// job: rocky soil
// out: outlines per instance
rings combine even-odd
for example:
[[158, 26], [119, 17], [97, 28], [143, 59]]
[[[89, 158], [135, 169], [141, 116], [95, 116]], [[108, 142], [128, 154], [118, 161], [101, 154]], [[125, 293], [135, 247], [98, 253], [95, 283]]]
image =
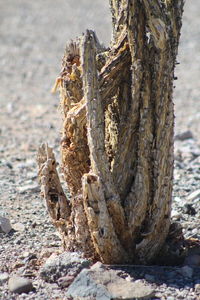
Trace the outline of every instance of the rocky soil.
[[[181, 266], [134, 266], [124, 267], [96, 265], [92, 267], [90, 261], [85, 261], [77, 255], [61, 254], [60, 239], [49, 220], [44, 203], [40, 196], [37, 180], [36, 152], [39, 145], [44, 141], [52, 145], [59, 160], [60, 114], [58, 110], [59, 97], [49, 94], [59, 70], [60, 63], [66, 41], [80, 34], [87, 28], [94, 28], [99, 36], [107, 45], [111, 34], [110, 18], [108, 10], [108, 1], [97, 1], [47, 0], [28, 1], [24, 0], [0, 0], [0, 65], [1, 73], [0, 96], [0, 250], [0, 299], [72, 299], [77, 297], [76, 290], [82, 290], [81, 297], [90, 297], [90, 299], [119, 299], [122, 295], [134, 299], [200, 299], [200, 250], [196, 248]], [[176, 121], [174, 185], [172, 219], [181, 223], [186, 238], [200, 239], [200, 128], [199, 124], [200, 112], [200, 53], [200, 20], [199, 16], [200, 2], [191, 1], [186, 3], [182, 35], [179, 54], [179, 63], [176, 72], [178, 79], [174, 96]]]

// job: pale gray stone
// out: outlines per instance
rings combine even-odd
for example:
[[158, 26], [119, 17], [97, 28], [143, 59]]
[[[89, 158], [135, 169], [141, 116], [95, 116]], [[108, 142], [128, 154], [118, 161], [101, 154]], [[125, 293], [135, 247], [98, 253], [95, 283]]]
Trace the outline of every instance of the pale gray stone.
[[98, 270], [99, 269], [106, 269], [105, 264], [104, 266], [101, 262], [97, 262], [93, 265], [92, 265], [90, 269]]
[[187, 196], [187, 200], [191, 201], [195, 200], [195, 199], [200, 197], [200, 189], [199, 189], [195, 191], [194, 191]]
[[107, 270], [103, 268], [96, 268], [87, 269], [82, 270], [73, 282], [69, 287], [67, 293], [67, 297], [79, 297], [82, 299], [88, 299], [91, 297], [98, 300], [117, 299], [131, 300], [132, 299], [149, 299], [155, 295], [155, 292], [151, 286], [147, 284], [144, 284], [141, 280], [133, 281], [127, 280], [119, 276], [117, 271], [113, 270]]
[[6, 233], [6, 234], [10, 232], [12, 229], [12, 225], [11, 227], [10, 220], [8, 218], [1, 216], [0, 217], [0, 232]]
[[37, 185], [39, 184], [35, 184], [34, 182], [34, 184], [30, 184], [22, 186], [17, 187], [18, 192], [21, 194], [23, 194], [27, 192], [39, 192], [40, 190], [39, 186]]
[[179, 134], [178, 133], [175, 137], [175, 140], [178, 140], [183, 141], [188, 139], [192, 139], [193, 137], [193, 135], [191, 131], [189, 130], [183, 132]]
[[27, 175], [28, 180], [29, 179], [33, 179], [37, 178], [37, 172], [28, 172]]
[[195, 284], [195, 288], [194, 286], [196, 292], [200, 293], [200, 283]]
[[15, 231], [24, 231], [25, 229], [25, 228], [24, 224], [23, 224], [19, 222], [12, 225], [12, 226]]
[[175, 219], [180, 219], [181, 215], [182, 214], [175, 210], [172, 210], [171, 215], [172, 218]]
[[98, 300], [111, 300], [112, 296], [108, 291], [104, 285], [99, 282], [101, 281], [96, 280], [91, 276], [91, 272], [96, 272], [94, 271], [83, 269], [79, 274], [73, 282], [69, 287], [67, 291], [67, 296], [70, 297], [76, 298], [77, 297], [83, 299], [88, 299], [90, 298]]
[[11, 292], [20, 294], [23, 293], [27, 293], [33, 290], [34, 288], [31, 281], [29, 279], [18, 276], [14, 275], [16, 276], [11, 277], [8, 282], [8, 287]]
[[128, 282], [125, 280], [121, 278], [122, 279], [116, 282], [112, 282], [107, 286], [108, 290], [112, 295], [112, 299], [122, 299], [127, 300], [138, 299], [148, 299], [152, 298], [155, 294], [155, 292], [153, 288], [149, 285], [144, 284], [141, 280], [138, 280], [134, 282]]
[[183, 200], [184, 199], [182, 199], [179, 197], [174, 197], [174, 201], [175, 201], [181, 204]]
[[0, 273], [0, 286], [4, 284], [4, 283], [8, 281], [9, 277], [9, 274], [5, 272], [6, 273]]

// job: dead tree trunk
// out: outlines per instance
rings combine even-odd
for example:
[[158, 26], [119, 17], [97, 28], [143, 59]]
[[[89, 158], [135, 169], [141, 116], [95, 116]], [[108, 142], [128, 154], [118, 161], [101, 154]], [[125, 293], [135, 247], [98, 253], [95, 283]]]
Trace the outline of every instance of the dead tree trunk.
[[130, 0], [124, 1], [110, 0], [113, 29], [113, 37], [110, 48], [106, 49], [100, 45], [94, 32], [88, 31], [79, 41], [71, 43], [67, 48], [63, 60], [63, 68], [54, 89], [59, 88], [64, 119], [61, 146], [63, 170], [72, 200], [67, 200], [59, 183], [53, 155], [49, 148], [41, 148], [38, 157], [42, 187], [49, 211], [53, 221], [62, 234], [65, 248], [71, 251], [82, 250], [86, 256], [97, 258], [106, 263], [148, 263], [154, 259], [165, 241], [169, 230], [172, 193], [173, 161], [174, 107], [172, 102], [174, 71], [179, 40], [184, 0]]

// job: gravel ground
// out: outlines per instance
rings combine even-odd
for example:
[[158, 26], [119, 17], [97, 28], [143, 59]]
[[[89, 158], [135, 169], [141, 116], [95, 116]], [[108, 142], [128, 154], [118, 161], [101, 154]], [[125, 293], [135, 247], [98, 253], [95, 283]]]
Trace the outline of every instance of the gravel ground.
[[[41, 264], [54, 252], [59, 250], [60, 240], [54, 228], [49, 221], [44, 204], [39, 194], [39, 188], [37, 182], [37, 170], [35, 159], [37, 149], [41, 142], [46, 141], [53, 146], [58, 156], [59, 148], [60, 115], [57, 109], [58, 103], [58, 96], [51, 96], [50, 90], [58, 73], [63, 50], [67, 41], [82, 33], [87, 28], [95, 29], [99, 37], [106, 45], [109, 41], [111, 32], [110, 16], [108, 10], [108, 1], [79, 1], [63, 0], [39, 0], [35, 1], [17, 0], [0, 0], [0, 38], [1, 42], [0, 53], [1, 82], [0, 91], [0, 215], [8, 217], [14, 230], [8, 234], [0, 234], [0, 299], [65, 299], [65, 290], [59, 288], [57, 284], [44, 282], [37, 274]], [[200, 192], [199, 188], [200, 172], [200, 128], [199, 124], [200, 112], [200, 58], [199, 54], [200, 48], [199, 40], [200, 36], [200, 1], [191, 1], [186, 3], [182, 35], [179, 54], [179, 63], [176, 72], [178, 79], [176, 83], [175, 96], [176, 131], [175, 150], [174, 195], [172, 214], [173, 220], [180, 222], [183, 226], [185, 237], [200, 238]], [[174, 267], [137, 267], [126, 270], [135, 278], [143, 279], [151, 283], [155, 290], [157, 299], [200, 299], [200, 271], [198, 266], [192, 268], [193, 274], [185, 274], [182, 269]], [[8, 279], [1, 279], [4, 272], [11, 278], [15, 273], [30, 278], [34, 285], [35, 291], [17, 296], [9, 291], [7, 283]]]

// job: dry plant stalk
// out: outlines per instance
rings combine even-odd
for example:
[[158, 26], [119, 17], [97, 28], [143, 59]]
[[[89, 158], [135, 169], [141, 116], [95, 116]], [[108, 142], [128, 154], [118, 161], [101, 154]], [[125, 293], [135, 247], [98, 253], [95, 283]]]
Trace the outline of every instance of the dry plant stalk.
[[[39, 151], [40, 180], [51, 218], [62, 234], [65, 248], [69, 250], [82, 250], [86, 256], [100, 259], [103, 263], [150, 263], [160, 250], [169, 232], [172, 190], [173, 164], [173, 143], [174, 113], [172, 100], [174, 71], [179, 40], [184, 0], [171, 2], [154, 0], [128, 1], [110, 0], [113, 24], [113, 38], [110, 48], [106, 49], [101, 45], [93, 31], [87, 31], [85, 35], [75, 42], [71, 42], [67, 47], [63, 59], [62, 70], [53, 90], [59, 89], [64, 120], [62, 129], [61, 150], [63, 170], [72, 200], [61, 200], [60, 195], [64, 196], [57, 174], [51, 149], [43, 146]], [[52, 187], [58, 201], [53, 200], [50, 192]]]

